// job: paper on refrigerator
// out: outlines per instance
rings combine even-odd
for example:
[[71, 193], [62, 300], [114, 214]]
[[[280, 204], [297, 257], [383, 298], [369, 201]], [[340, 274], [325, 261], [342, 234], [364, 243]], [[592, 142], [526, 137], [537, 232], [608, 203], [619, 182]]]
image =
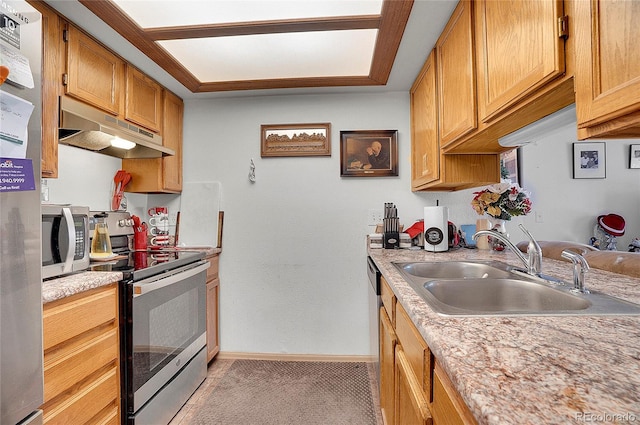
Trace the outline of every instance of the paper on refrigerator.
[[28, 137], [28, 123], [35, 106], [30, 102], [4, 91], [0, 90], [0, 157], [11, 158], [19, 158], [24, 159], [26, 156]]

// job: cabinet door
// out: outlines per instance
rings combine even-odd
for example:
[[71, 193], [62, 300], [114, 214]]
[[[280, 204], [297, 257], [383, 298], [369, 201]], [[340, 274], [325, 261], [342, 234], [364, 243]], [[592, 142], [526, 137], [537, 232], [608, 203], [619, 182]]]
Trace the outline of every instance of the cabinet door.
[[175, 155], [163, 158], [163, 181], [165, 189], [178, 192], [182, 190], [182, 155], [183, 133], [183, 100], [171, 93], [165, 90], [164, 105], [163, 136], [163, 145], [175, 151]]
[[207, 361], [211, 361], [219, 351], [220, 346], [219, 341], [218, 311], [219, 309], [219, 292], [220, 282], [218, 278], [216, 278], [207, 283], [206, 310], [206, 328], [207, 350]]
[[118, 115], [120, 111], [121, 93], [124, 88], [124, 62], [90, 37], [79, 30], [71, 24], [67, 24], [66, 41], [67, 64], [66, 87], [64, 92], [114, 115]]
[[379, 355], [380, 359], [380, 403], [381, 411], [385, 424], [390, 425], [394, 425], [395, 408], [394, 410], [395, 400], [395, 349], [397, 342], [397, 338], [390, 319], [383, 305], [380, 309], [380, 351]]
[[472, 13], [472, 3], [467, 0], [461, 0], [452, 15], [436, 44], [436, 61], [438, 84], [439, 126], [441, 145], [443, 147], [477, 128], [477, 112], [475, 62], [475, 56], [473, 40]]
[[[576, 15], [575, 23], [576, 27], [576, 111], [579, 128], [603, 125], [592, 134], [579, 132], [580, 138], [594, 136], [603, 137], [609, 132], [614, 136], [619, 128], [635, 126], [636, 132], [627, 136], [638, 137], [640, 124], [640, 52], [637, 45], [640, 38], [640, 1], [604, 1], [575, 1]], [[619, 122], [608, 126], [603, 124], [631, 113], [636, 113], [634, 119], [624, 118]], [[627, 135], [622, 131], [621, 136]]]
[[563, 11], [561, 0], [547, 0], [503, 1], [482, 0], [475, 3], [475, 20], [477, 51], [478, 106], [480, 119], [486, 122], [495, 118], [512, 106], [550, 81], [562, 75], [565, 71], [564, 52], [564, 39], [560, 37], [558, 23]]
[[418, 381], [415, 377], [407, 359], [401, 346], [396, 346], [396, 387], [395, 424], [400, 425], [432, 425], [432, 420], [428, 405], [425, 399]]
[[46, 112], [42, 113], [42, 144], [41, 173], [43, 178], [58, 178], [58, 133], [59, 113], [58, 100], [61, 90], [61, 77], [64, 71], [62, 41], [62, 24], [56, 12], [51, 9], [41, 2], [31, 2], [32, 6], [42, 14], [43, 37], [42, 89], [42, 110]]
[[446, 374], [436, 361], [434, 372], [433, 387], [433, 401], [431, 406], [431, 410], [434, 420], [437, 424], [450, 425], [476, 425], [477, 422], [466, 405], [457, 392]]
[[162, 95], [163, 89], [159, 84], [134, 67], [127, 65], [126, 78], [126, 98], [124, 115], [125, 119], [137, 124], [157, 133], [161, 130], [163, 104], [162, 103]]
[[425, 184], [438, 179], [440, 174], [439, 169], [440, 165], [439, 161], [440, 153], [438, 137], [438, 121], [436, 91], [435, 53], [431, 52], [421, 72], [411, 90], [411, 120], [412, 142], [412, 189], [416, 190]]

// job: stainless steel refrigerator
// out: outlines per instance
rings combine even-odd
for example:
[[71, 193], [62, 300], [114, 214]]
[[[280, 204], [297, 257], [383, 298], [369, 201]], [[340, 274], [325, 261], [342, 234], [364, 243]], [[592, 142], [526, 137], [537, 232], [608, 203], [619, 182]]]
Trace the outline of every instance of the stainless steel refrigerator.
[[41, 169], [41, 108], [42, 20], [40, 13], [24, 1], [0, 0], [0, 62], [3, 78], [8, 70], [7, 79], [0, 86], [1, 119], [0, 126], [0, 424], [5, 425], [42, 423], [42, 412], [38, 410], [43, 402], [42, 292], [40, 177]]

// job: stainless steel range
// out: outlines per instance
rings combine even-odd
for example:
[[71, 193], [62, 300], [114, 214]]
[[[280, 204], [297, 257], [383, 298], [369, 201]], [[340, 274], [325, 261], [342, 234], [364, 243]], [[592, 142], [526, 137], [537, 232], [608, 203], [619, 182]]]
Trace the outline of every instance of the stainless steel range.
[[182, 250], [152, 250], [138, 251], [132, 250], [133, 224], [129, 213], [108, 212], [107, 223], [114, 253], [123, 256], [119, 260], [91, 265], [92, 270], [123, 271], [124, 278], [120, 283], [122, 411], [122, 423], [159, 425], [168, 423], [203, 381], [206, 376], [206, 271], [209, 265], [203, 252]]

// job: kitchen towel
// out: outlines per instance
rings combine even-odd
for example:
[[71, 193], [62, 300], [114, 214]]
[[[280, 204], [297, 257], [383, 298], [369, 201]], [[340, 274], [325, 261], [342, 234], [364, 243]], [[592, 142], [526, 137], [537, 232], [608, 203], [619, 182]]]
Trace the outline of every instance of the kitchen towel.
[[198, 246], [202, 246], [217, 247], [218, 239], [218, 218], [220, 206], [221, 184], [215, 180], [208, 182], [185, 182], [182, 189], [180, 208], [180, 235], [179, 246], [185, 246], [189, 247]]

